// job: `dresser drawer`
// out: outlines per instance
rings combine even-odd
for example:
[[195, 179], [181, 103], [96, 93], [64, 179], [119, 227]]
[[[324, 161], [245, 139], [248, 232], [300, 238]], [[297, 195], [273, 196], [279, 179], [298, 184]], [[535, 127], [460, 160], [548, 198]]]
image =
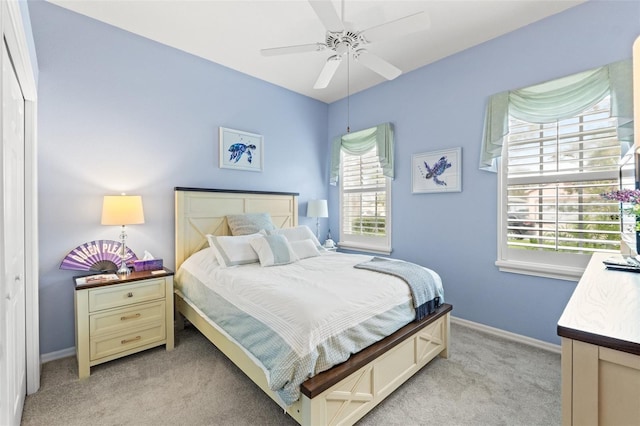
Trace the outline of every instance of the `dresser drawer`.
[[164, 279], [154, 279], [141, 281], [128, 284], [95, 289], [89, 291], [89, 311], [94, 312], [106, 309], [120, 307], [153, 300], [165, 297], [165, 283]]
[[152, 322], [164, 321], [165, 311], [165, 300], [160, 301], [130, 306], [126, 308], [93, 314], [90, 316], [89, 325], [89, 330], [90, 336], [94, 337], [101, 334], [117, 332], [123, 330], [129, 330], [147, 322], [154, 321]]
[[127, 331], [123, 333], [100, 336], [90, 339], [90, 360], [92, 361], [130, 350], [156, 342], [164, 340], [166, 336], [165, 323], [161, 321], [155, 323], [151, 323], [134, 331]]

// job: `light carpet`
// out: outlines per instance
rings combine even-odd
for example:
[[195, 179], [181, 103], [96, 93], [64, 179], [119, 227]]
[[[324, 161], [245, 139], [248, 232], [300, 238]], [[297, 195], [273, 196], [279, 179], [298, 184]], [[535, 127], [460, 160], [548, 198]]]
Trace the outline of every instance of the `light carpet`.
[[[89, 379], [77, 380], [77, 369], [74, 356], [43, 364], [40, 391], [26, 398], [22, 421], [23, 425], [255, 425], [293, 425], [298, 424], [287, 415], [204, 337], [195, 329], [188, 327], [176, 334], [176, 349], [170, 352], [161, 347], [93, 367]], [[358, 425], [560, 425], [560, 355], [477, 331], [452, 323], [450, 357], [435, 359], [361, 420]]]

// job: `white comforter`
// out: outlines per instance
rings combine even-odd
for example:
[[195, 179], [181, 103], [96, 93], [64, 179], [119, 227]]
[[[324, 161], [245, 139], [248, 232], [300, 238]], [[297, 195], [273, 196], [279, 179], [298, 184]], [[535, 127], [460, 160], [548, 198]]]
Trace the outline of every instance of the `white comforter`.
[[[352, 354], [392, 333], [413, 320], [415, 315], [408, 286], [403, 280], [385, 274], [353, 268], [355, 264], [369, 260], [370, 256], [325, 252], [321, 256], [304, 259], [288, 265], [261, 268], [259, 263], [221, 269], [210, 251], [206, 248], [187, 259], [176, 274], [176, 286], [182, 294], [202, 311], [260, 362], [267, 373], [270, 386], [282, 399], [285, 405], [291, 405], [299, 396], [299, 386], [304, 380], [345, 360]], [[442, 295], [442, 284], [438, 274], [429, 270], [433, 276]]]

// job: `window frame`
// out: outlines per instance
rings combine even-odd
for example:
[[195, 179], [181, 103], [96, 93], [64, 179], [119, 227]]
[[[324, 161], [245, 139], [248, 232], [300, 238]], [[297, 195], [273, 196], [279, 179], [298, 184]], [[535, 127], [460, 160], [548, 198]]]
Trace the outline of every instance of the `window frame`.
[[[392, 253], [392, 226], [391, 203], [392, 179], [386, 176], [383, 176], [385, 183], [385, 237], [375, 237], [349, 234], [345, 234], [343, 226], [344, 212], [344, 198], [345, 194], [344, 185], [345, 180], [343, 175], [345, 162], [344, 160], [345, 152], [341, 151], [340, 155], [339, 186], [339, 238], [338, 247], [343, 249], [388, 255]], [[381, 168], [379, 160], [377, 166]], [[371, 149], [378, 149], [375, 146]]]
[[[502, 156], [496, 160], [498, 173], [497, 186], [498, 195], [497, 200], [497, 222], [498, 236], [497, 259], [495, 263], [500, 271], [565, 280], [578, 281], [582, 275], [591, 257], [591, 254], [526, 250], [510, 248], [508, 242], [508, 192], [509, 184], [507, 164], [504, 159], [508, 159], [509, 140], [507, 135], [502, 151]], [[556, 175], [565, 179], [555, 179], [556, 182], [577, 182], [581, 180], [606, 179], [617, 180], [619, 185], [619, 169], [605, 172], [588, 172], [583, 176], [579, 173], [560, 174]], [[513, 178], [514, 182], [538, 183], [542, 180], [548, 180], [552, 182], [554, 178], [536, 176], [529, 178]]]
[[500, 271], [528, 275], [572, 281], [579, 281], [590, 259], [590, 255], [579, 255], [567, 253], [549, 252], [534, 252], [522, 250], [510, 249], [507, 243], [507, 205], [506, 201], [507, 191], [506, 167], [503, 167], [502, 160], [498, 158], [498, 204], [497, 208], [498, 250], [498, 258], [495, 263]]

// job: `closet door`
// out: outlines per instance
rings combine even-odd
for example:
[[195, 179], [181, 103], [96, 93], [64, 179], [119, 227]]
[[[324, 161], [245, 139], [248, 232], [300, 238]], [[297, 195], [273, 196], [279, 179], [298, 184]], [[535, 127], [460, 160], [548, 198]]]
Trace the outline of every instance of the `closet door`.
[[24, 155], [25, 151], [24, 98], [6, 45], [3, 39], [2, 48], [2, 172], [1, 176], [3, 197], [2, 214], [2, 224], [3, 232], [2, 251], [4, 290], [2, 301], [4, 305], [4, 355], [0, 362], [2, 366], [2, 383], [7, 385], [0, 402], [6, 417], [0, 420], [1, 424], [19, 425], [26, 393], [26, 340], [25, 261], [25, 234]]

